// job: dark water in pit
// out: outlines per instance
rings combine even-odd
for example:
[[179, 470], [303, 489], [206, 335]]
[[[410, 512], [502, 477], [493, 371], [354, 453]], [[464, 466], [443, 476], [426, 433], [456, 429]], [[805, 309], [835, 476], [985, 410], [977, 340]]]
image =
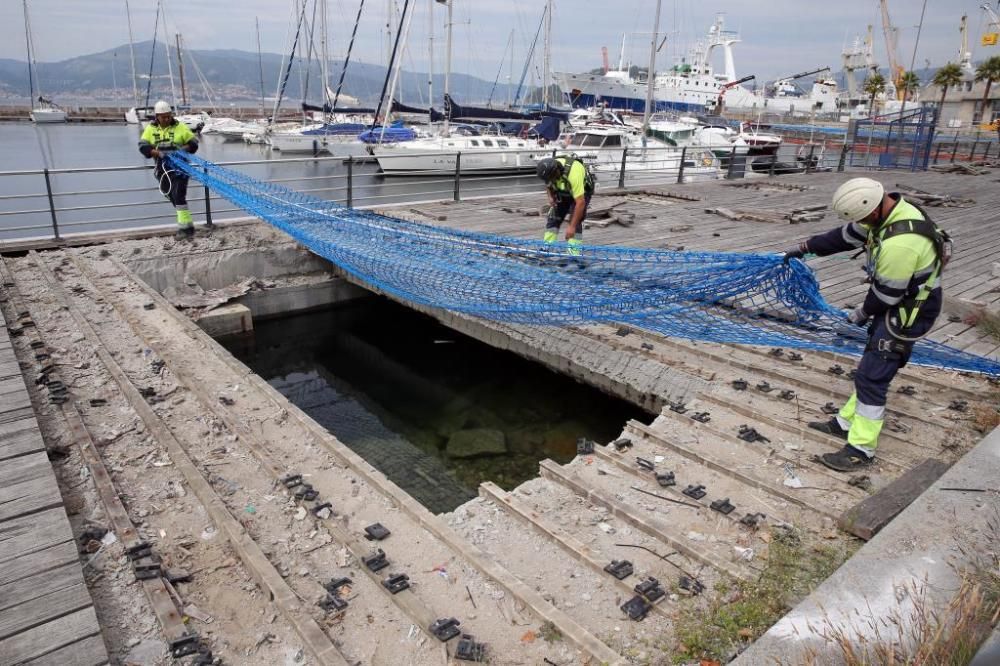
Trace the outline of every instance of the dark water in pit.
[[603, 444], [617, 437], [628, 418], [647, 418], [643, 410], [507, 352], [500, 351], [448, 329], [432, 319], [381, 298], [372, 298], [319, 312], [256, 323], [254, 335], [223, 340], [228, 349], [293, 402], [432, 511], [446, 512], [473, 497], [480, 482], [491, 480], [507, 490], [538, 475], [538, 461], [548, 458], [565, 463], [575, 456], [577, 438], [587, 437]]

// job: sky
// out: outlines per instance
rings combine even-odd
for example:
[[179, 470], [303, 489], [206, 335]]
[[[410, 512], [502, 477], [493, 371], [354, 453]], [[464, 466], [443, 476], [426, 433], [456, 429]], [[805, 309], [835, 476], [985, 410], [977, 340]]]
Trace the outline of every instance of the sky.
[[[884, 65], [887, 61], [877, 0], [662, 0], [660, 31], [667, 38], [658, 55], [658, 69], [668, 65], [707, 32], [717, 12], [724, 12], [727, 29], [738, 30], [743, 41], [734, 47], [738, 75], [755, 74], [764, 81], [825, 65], [839, 71], [841, 49], [874, 23], [877, 60]], [[553, 70], [579, 72], [601, 66], [601, 48], [607, 46], [613, 66], [618, 61], [625, 35], [625, 60], [646, 67], [656, 0], [554, 0], [551, 58]], [[156, 0], [28, 0], [37, 60], [54, 61], [118, 47], [130, 41], [125, 6], [130, 4], [135, 41], [152, 38]], [[544, 0], [454, 0], [454, 70], [490, 80], [512, 76], [516, 83], [543, 12]], [[295, 0], [163, 0], [169, 34], [182, 33], [186, 48], [256, 50], [255, 19], [259, 19], [261, 44], [265, 52], [286, 53]], [[957, 60], [960, 43], [959, 21], [963, 12], [969, 15], [969, 38], [975, 60], [1000, 53], [1000, 46], [982, 47], [978, 44], [985, 24], [980, 0], [927, 0], [925, 18], [915, 62], [916, 69]], [[430, 25], [433, 20], [436, 72], [444, 71], [446, 6], [431, 0], [410, 0], [412, 19], [403, 64], [407, 69], [428, 70]], [[374, 63], [385, 63], [388, 49], [385, 26], [391, 0], [366, 0], [352, 58]], [[326, 0], [330, 57], [344, 56], [360, 0]], [[22, 7], [19, 0], [1, 0], [0, 5], [0, 58], [25, 59]], [[900, 64], [909, 69], [923, 0], [889, 0], [890, 15], [899, 32]], [[540, 79], [542, 58], [538, 56], [530, 74]], [[509, 43], [513, 31], [513, 68]], [[398, 12], [405, 0], [394, 0]]]

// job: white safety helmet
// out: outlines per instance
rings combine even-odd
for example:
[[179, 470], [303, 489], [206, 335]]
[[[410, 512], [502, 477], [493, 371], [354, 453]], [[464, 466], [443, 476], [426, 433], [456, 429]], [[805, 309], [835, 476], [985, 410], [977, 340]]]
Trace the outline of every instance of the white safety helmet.
[[868, 216], [881, 204], [885, 191], [884, 186], [874, 179], [859, 177], [850, 180], [841, 185], [833, 195], [832, 204], [833, 209], [840, 218], [848, 222], [858, 222]]
[[154, 108], [154, 114], [156, 115], [172, 113], [172, 108], [170, 104], [164, 100], [160, 100], [155, 103]]

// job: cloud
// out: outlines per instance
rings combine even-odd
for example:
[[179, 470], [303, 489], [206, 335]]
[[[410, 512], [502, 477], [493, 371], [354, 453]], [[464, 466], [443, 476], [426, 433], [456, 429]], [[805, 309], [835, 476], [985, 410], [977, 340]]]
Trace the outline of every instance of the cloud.
[[[726, 13], [727, 26], [740, 31], [744, 41], [735, 48], [738, 74], [753, 73], [764, 79], [820, 65], [840, 70], [840, 50], [858, 34], [863, 34], [870, 23], [875, 25], [876, 56], [882, 64], [886, 61], [877, 3], [872, 0], [768, 0], [750, 4], [744, 0], [718, 0], [708, 3], [685, 0], [664, 1], [660, 27], [668, 41], [657, 59], [661, 68], [703, 36], [718, 10]], [[614, 62], [618, 60], [624, 33], [626, 60], [645, 65], [656, 0], [635, 0], [612, 3], [605, 0], [556, 0], [552, 36], [552, 69], [578, 71], [600, 66], [601, 47], [607, 46]], [[454, 69], [492, 80], [502, 66], [501, 76], [519, 78], [526, 54], [538, 26], [544, 4], [539, 0], [454, 0]], [[181, 33], [189, 49], [228, 48], [246, 50], [256, 49], [255, 18], [259, 18], [264, 51], [286, 53], [292, 16], [292, 0], [221, 0], [164, 0], [167, 22], [159, 37]], [[46, 62], [121, 46], [129, 41], [124, 0], [29, 0], [37, 57]], [[929, 2], [916, 60], [918, 69], [928, 60], [937, 65], [957, 58], [959, 47], [958, 24], [962, 12], [969, 14], [970, 36], [977, 58], [987, 54], [978, 44], [982, 23], [979, 0], [952, 0], [946, 3]], [[386, 2], [367, 0], [352, 57], [369, 62], [385, 62], [390, 45], [386, 32]], [[404, 63], [407, 68], [427, 69], [430, 0], [411, 0], [414, 13]], [[327, 0], [330, 52], [337, 57], [345, 53], [358, 5], [357, 0]], [[23, 21], [19, 3], [8, 0], [0, 4], [0, 57], [24, 59]], [[893, 18], [899, 29], [899, 58], [909, 68], [922, 3], [915, 0], [889, 0]], [[152, 35], [156, 5], [154, 0], [129, 0], [135, 40], [148, 40]], [[443, 71], [446, 8], [434, 2], [435, 70]], [[511, 30], [515, 31], [513, 69], [507, 47]], [[535, 71], [541, 71], [541, 46], [537, 45]]]

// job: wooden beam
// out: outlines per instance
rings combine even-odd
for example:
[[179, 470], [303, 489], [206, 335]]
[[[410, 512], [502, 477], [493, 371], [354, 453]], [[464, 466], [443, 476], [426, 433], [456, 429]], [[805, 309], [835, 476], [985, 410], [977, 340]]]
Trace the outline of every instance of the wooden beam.
[[840, 517], [839, 524], [842, 529], [862, 539], [869, 540], [940, 477], [951, 466], [942, 461], [928, 458], [909, 470], [876, 493], [862, 501]]

